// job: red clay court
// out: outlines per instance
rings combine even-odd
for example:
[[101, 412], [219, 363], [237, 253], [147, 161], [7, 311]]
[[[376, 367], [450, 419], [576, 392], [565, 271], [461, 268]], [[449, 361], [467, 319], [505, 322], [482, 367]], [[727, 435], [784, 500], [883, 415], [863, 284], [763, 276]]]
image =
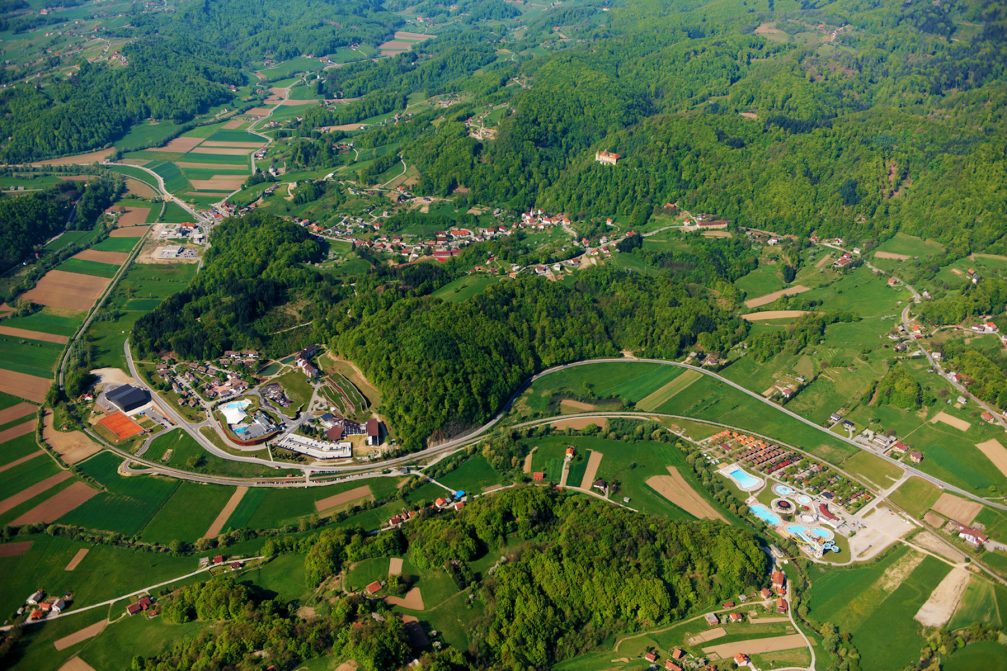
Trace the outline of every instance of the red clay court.
[[128, 439], [143, 432], [143, 428], [128, 416], [121, 412], [116, 412], [105, 417], [97, 423], [112, 432], [120, 442]]

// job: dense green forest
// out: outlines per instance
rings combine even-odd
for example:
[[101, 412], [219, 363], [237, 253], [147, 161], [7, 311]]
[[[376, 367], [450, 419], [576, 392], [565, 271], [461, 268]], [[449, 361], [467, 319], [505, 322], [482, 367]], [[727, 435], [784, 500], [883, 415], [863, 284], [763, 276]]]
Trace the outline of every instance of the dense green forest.
[[[419, 519], [404, 536], [398, 531], [369, 537], [357, 530], [328, 529], [312, 539], [270, 541], [267, 553], [306, 550], [305, 566], [311, 587], [342, 571], [350, 562], [404, 553], [418, 566], [452, 569], [482, 608], [467, 625], [468, 650], [448, 649], [424, 655], [423, 668], [446, 670], [477, 668], [539, 669], [587, 650], [616, 632], [657, 626], [766, 582], [767, 556], [751, 533], [717, 522], [670, 522], [540, 487], [522, 487], [490, 497], [478, 498], [456, 515]], [[171, 622], [201, 621], [215, 624], [214, 631], [177, 641], [156, 657], [135, 657], [134, 668], [149, 671], [183, 668], [249, 668], [264, 657], [278, 668], [287, 670], [321, 655], [355, 660], [362, 669], [381, 671], [399, 668], [412, 658], [403, 624], [383, 601], [344, 594], [332, 595], [310, 622], [297, 616], [295, 606], [268, 597], [226, 575], [203, 583], [184, 586], [163, 600], [163, 616]], [[508, 559], [491, 574], [479, 575], [467, 563], [491, 553], [506, 552]], [[518, 545], [521, 551], [503, 550]]]
[[0, 272], [7, 271], [13, 266], [30, 259], [41, 244], [67, 229], [92, 229], [101, 215], [123, 188], [121, 181], [110, 178], [101, 178], [89, 181], [86, 186], [82, 182], [66, 181], [44, 191], [0, 197]]

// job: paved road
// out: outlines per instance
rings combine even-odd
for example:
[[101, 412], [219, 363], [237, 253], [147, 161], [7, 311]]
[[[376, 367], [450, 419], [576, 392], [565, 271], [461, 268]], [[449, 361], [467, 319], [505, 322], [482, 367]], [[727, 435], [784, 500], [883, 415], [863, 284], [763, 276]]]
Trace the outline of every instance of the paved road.
[[[1000, 510], [1007, 511], [1007, 505], [988, 500], [885, 455], [873, 451], [846, 437], [835, 434], [824, 427], [712, 371], [685, 363], [656, 359], [626, 358], [602, 358], [581, 361], [550, 368], [531, 377], [508, 401], [498, 414], [485, 424], [462, 435], [404, 456], [373, 463], [336, 466], [315, 466], [291, 465], [302, 470], [323, 473], [357, 473], [378, 472], [453, 452], [463, 448], [477, 441], [505, 418], [515, 400], [534, 382], [548, 375], [577, 367], [602, 363], [641, 363], [670, 366], [691, 370], [714, 379], [820, 432], [863, 451], [867, 452], [941, 488]], [[210, 452], [222, 458], [262, 464], [277, 468], [290, 466], [250, 457], [240, 457], [220, 450], [187, 422], [142, 381], [136, 370], [127, 341], [123, 346], [130, 374], [143, 386], [150, 389], [152, 395], [172, 419]]]

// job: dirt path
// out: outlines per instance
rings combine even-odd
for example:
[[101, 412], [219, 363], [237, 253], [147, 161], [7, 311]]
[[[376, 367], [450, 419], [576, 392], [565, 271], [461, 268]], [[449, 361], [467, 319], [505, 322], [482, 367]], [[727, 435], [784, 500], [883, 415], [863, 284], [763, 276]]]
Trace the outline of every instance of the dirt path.
[[1007, 476], [1007, 449], [995, 439], [993, 439], [975, 445], [997, 468], [1003, 475]]
[[940, 422], [964, 432], [968, 431], [971, 427], [970, 423], [964, 420], [960, 419], [942, 411], [936, 414], [930, 421], [934, 423]]
[[83, 548], [78, 551], [66, 566], [64, 570], [68, 572], [73, 571], [76, 569], [89, 552], [89, 548]]
[[717, 519], [726, 521], [722, 515], [692, 487], [675, 467], [669, 466], [667, 468], [669, 475], [654, 476], [646, 480], [646, 484], [675, 505], [697, 518], [702, 519]]
[[948, 622], [956, 609], [961, 597], [971, 578], [971, 574], [965, 569], [961, 567], [955, 567], [938, 585], [933, 591], [928, 599], [915, 614], [914, 619], [927, 627], [941, 627]]
[[53, 643], [54, 647], [57, 651], [63, 650], [85, 640], [95, 637], [102, 633], [108, 624], [108, 620], [102, 620], [65, 637], [58, 639]]
[[65, 432], [58, 431], [54, 425], [54, 416], [52, 412], [47, 412], [43, 421], [43, 440], [69, 465], [73, 465], [101, 451], [101, 446], [80, 430]]
[[932, 509], [938, 513], [963, 525], [970, 525], [982, 509], [982, 505], [977, 502], [968, 500], [946, 492], [941, 494], [937, 501], [933, 504]]
[[797, 310], [777, 310], [773, 311], [765, 311], [745, 314], [741, 315], [744, 320], [751, 322], [780, 319], [795, 319], [810, 313], [809, 311]]
[[722, 659], [732, 659], [737, 652], [752, 655], [798, 648], [808, 648], [803, 635], [795, 633], [789, 635], [745, 640], [704, 647], [703, 652], [708, 655], [716, 655]]
[[414, 587], [407, 592], [404, 597], [389, 596], [385, 598], [386, 603], [395, 606], [400, 606], [407, 609], [417, 611], [423, 611], [425, 608], [421, 592], [419, 587]]
[[537, 449], [537, 446], [531, 449], [524, 459], [522, 470], [525, 474], [531, 474], [532, 470], [532, 465], [534, 454]]
[[591, 487], [597, 476], [597, 473], [604, 455], [603, 453], [591, 450], [588, 459], [588, 463], [580, 484], [580, 488], [590, 490]]
[[220, 534], [228, 520], [238, 506], [248, 490], [248, 487], [237, 487], [232, 495], [218, 514], [202, 538], [209, 539], [215, 538]]
[[774, 302], [780, 298], [787, 296], [799, 294], [810, 290], [809, 287], [802, 285], [794, 285], [794, 286], [786, 288], [757, 297], [750, 299], [745, 302], [745, 306], [749, 308], [754, 308], [769, 304]]
[[47, 333], [14, 327], [4, 326], [0, 326], [0, 334], [20, 338], [60, 344], [64, 344], [68, 341], [68, 336]]
[[60, 472], [41, 481], [27, 487], [0, 502], [0, 514], [4, 514], [19, 505], [50, 489], [72, 477], [71, 471], [60, 471]]

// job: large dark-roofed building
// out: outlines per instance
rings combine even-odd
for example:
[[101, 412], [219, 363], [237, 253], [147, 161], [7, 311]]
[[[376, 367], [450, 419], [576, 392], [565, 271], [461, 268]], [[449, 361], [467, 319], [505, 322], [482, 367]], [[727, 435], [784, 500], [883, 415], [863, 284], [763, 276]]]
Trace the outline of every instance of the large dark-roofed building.
[[131, 385], [122, 385], [106, 393], [105, 396], [108, 401], [123, 412], [127, 412], [147, 404], [150, 400], [150, 395], [148, 391]]

